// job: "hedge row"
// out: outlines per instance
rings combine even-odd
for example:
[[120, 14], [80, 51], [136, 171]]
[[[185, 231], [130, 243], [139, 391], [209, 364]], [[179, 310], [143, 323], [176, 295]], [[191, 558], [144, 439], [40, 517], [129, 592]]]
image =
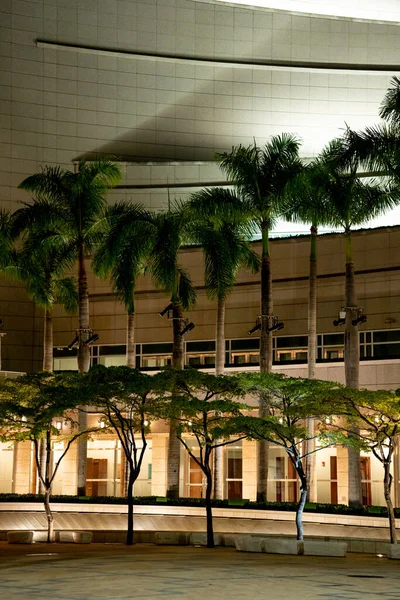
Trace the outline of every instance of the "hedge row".
[[[339, 504], [307, 503], [305, 507], [305, 512], [332, 514], [361, 515], [368, 516], [387, 516], [387, 511], [386, 507], [380, 506], [371, 506], [355, 508]], [[290, 502], [255, 502], [247, 500], [228, 500], [213, 500], [213, 507], [222, 507], [249, 509], [254, 510], [267, 510], [294, 511], [296, 508], [296, 503]], [[53, 495], [51, 499], [52, 503], [113, 504], [123, 505], [127, 503], [127, 499], [123, 497], [103, 496], [97, 496], [93, 497], [87, 496], [81, 496]], [[136, 505], [161, 505], [197, 507], [205, 506], [205, 499], [183, 498], [171, 499], [162, 497], [150, 496], [141, 496], [133, 498]], [[0, 494], [0, 502], [43, 502], [44, 496], [36, 494], [10, 494]], [[396, 517], [400, 517], [400, 507], [395, 510]]]

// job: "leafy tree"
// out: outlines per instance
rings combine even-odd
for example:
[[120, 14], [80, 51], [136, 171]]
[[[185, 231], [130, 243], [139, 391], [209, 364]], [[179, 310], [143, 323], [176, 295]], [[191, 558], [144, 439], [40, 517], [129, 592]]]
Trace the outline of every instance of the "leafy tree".
[[[237, 428], [237, 423], [242, 409], [250, 408], [236, 401], [241, 395], [240, 389], [234, 377], [216, 376], [192, 369], [183, 371], [171, 370], [165, 371], [161, 374], [164, 380], [163, 386], [170, 393], [164, 397], [165, 406], [162, 413], [163, 418], [173, 419], [177, 424], [176, 432], [179, 440], [190, 456], [203, 472], [206, 480], [206, 488], [205, 497], [207, 524], [207, 547], [214, 548], [214, 542], [211, 501], [213, 484], [212, 475], [212, 454], [217, 448], [234, 443], [245, 437]], [[196, 454], [186, 437], [194, 437], [197, 443], [199, 452]]]
[[133, 545], [133, 487], [140, 473], [143, 459], [147, 446], [147, 435], [150, 431], [150, 424], [160, 412], [158, 396], [159, 388], [159, 375], [150, 376], [125, 366], [107, 368], [101, 365], [95, 365], [86, 376], [85, 384], [87, 396], [86, 401], [94, 406], [97, 413], [103, 415], [106, 428], [114, 430], [118, 437], [128, 466], [127, 496], [128, 504], [128, 522], [126, 544]]
[[[222, 188], [203, 189], [192, 197], [185, 207], [191, 219], [191, 235], [194, 242], [200, 244], [204, 254], [206, 295], [212, 300], [217, 300], [216, 339], [216, 360], [215, 369], [216, 375], [224, 374], [225, 354], [225, 319], [226, 301], [235, 284], [238, 273], [241, 268], [248, 268], [255, 274], [259, 268], [259, 259], [256, 253], [252, 250], [248, 240], [252, 233], [252, 229], [249, 217], [243, 210], [242, 202], [236, 195], [229, 190]], [[221, 500], [223, 496], [223, 477], [222, 446], [215, 448], [214, 457], [214, 467], [215, 497]]]
[[140, 206], [127, 202], [121, 202], [106, 209], [105, 214], [100, 225], [103, 236], [96, 250], [93, 262], [94, 273], [103, 278], [110, 276], [114, 293], [119, 300], [123, 303], [127, 313], [127, 367], [135, 367], [134, 325], [135, 319], [135, 289], [138, 276], [144, 274], [151, 249], [155, 229], [150, 213]]
[[383, 466], [383, 483], [384, 495], [388, 513], [391, 543], [396, 545], [397, 539], [395, 517], [391, 494], [393, 479], [391, 471], [400, 428], [400, 397], [392, 391], [384, 390], [373, 391], [369, 390], [355, 390], [347, 388], [339, 388], [330, 392], [327, 398], [332, 415], [341, 414], [347, 417], [346, 421], [334, 417], [330, 417], [330, 425], [325, 430], [325, 440], [347, 446], [351, 445], [357, 449], [371, 452]]
[[238, 424], [239, 429], [246, 432], [251, 439], [262, 440], [276, 445], [284, 449], [295, 470], [300, 482], [300, 498], [297, 505], [296, 516], [297, 540], [303, 540], [304, 535], [302, 517], [308, 491], [308, 481], [304, 463], [308, 455], [335, 443], [327, 441], [326, 445], [314, 446], [314, 450], [308, 450], [309, 441], [318, 439], [319, 433], [311, 435], [306, 425], [307, 418], [313, 418], [318, 424], [322, 423], [327, 416], [332, 414], [329, 403], [325, 403], [325, 396], [330, 390], [338, 385], [331, 382], [298, 378], [290, 378], [280, 374], [268, 374], [249, 373], [238, 376], [244, 392], [253, 396], [268, 395], [268, 414], [262, 418], [249, 416], [244, 417]]
[[[253, 215], [253, 219], [261, 233], [262, 250], [261, 259], [261, 320], [260, 343], [260, 372], [270, 372], [272, 368], [272, 334], [271, 330], [273, 311], [270, 246], [269, 235], [276, 218], [280, 213], [282, 199], [288, 184], [303, 168], [298, 154], [300, 144], [297, 138], [289, 134], [284, 134], [277, 136], [273, 136], [263, 149], [254, 144], [247, 147], [239, 146], [233, 148], [231, 152], [218, 155], [222, 170], [227, 174], [229, 181], [235, 185], [247, 211]], [[259, 447], [258, 468], [257, 497], [261, 501], [266, 499], [268, 476], [268, 445], [261, 442]], [[261, 401], [259, 407], [259, 414], [262, 418], [268, 409]]]
[[[179, 257], [179, 250], [190, 241], [187, 215], [181, 204], [176, 204], [172, 209], [165, 213], [159, 213], [154, 220], [156, 231], [149, 259], [149, 271], [157, 287], [163, 289], [170, 297], [170, 310], [167, 312], [172, 314], [173, 341], [173, 349], [172, 366], [177, 369], [184, 369], [184, 339], [182, 333], [184, 327], [183, 310], [187, 310], [195, 304], [196, 298], [196, 292], [189, 275], [180, 262]], [[172, 498], [179, 497], [180, 444], [175, 433], [176, 424], [172, 418], [170, 425], [167, 477], [167, 495]]]
[[[38, 477], [42, 484], [44, 491], [44, 505], [47, 521], [47, 542], [54, 542], [54, 520], [50, 505], [50, 501], [53, 483], [61, 463], [75, 440], [90, 431], [77, 430], [77, 424], [71, 416], [71, 412], [75, 410], [82, 400], [79, 384], [79, 376], [75, 374], [62, 374], [56, 375], [46, 372], [35, 374], [25, 375], [16, 379], [2, 378], [0, 382], [0, 440], [19, 442], [28, 440], [32, 442], [34, 447], [34, 454]], [[65, 443], [64, 449], [58, 461], [52, 467], [52, 441], [55, 437]], [[69, 430], [68, 434], [64, 436], [55, 424], [56, 419], [66, 423]], [[44, 470], [41, 465], [39, 446], [44, 441], [45, 453], [44, 451], [45, 465]]]
[[[45, 232], [49, 228], [48, 237], [68, 254], [73, 253], [78, 265], [78, 295], [79, 299], [78, 328], [78, 372], [85, 372], [89, 369], [90, 359], [90, 349], [86, 342], [91, 334], [89, 319], [89, 300], [85, 259], [93, 250], [99, 239], [98, 231], [95, 226], [105, 206], [107, 193], [110, 188], [118, 184], [121, 178], [121, 170], [117, 163], [105, 158], [101, 158], [92, 162], [81, 160], [75, 172], [59, 167], [45, 166], [41, 172], [28, 177], [22, 181], [19, 187], [35, 194], [32, 203], [17, 211], [16, 222], [21, 229], [34, 224]], [[87, 446], [84, 439], [79, 442], [78, 455], [78, 495], [85, 495], [86, 481]], [[86, 430], [85, 414], [81, 412], [79, 416], [81, 429]]]

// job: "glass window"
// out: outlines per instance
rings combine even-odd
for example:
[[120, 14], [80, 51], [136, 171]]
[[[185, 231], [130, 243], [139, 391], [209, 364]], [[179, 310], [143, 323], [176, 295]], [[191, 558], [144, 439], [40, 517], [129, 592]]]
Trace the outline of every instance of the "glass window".
[[167, 356], [146, 356], [142, 357], [142, 368], [158, 368], [168, 366], [172, 364], [172, 356], [165, 355]]
[[12, 493], [13, 475], [14, 447], [12, 443], [0, 443], [0, 493]]
[[308, 346], [308, 336], [283, 336], [276, 338], [276, 348], [299, 348]]
[[232, 351], [237, 350], [248, 350], [259, 349], [260, 342], [259, 338], [255, 338], [251, 339], [234, 340], [231, 340], [231, 349]]
[[171, 343], [159, 343], [157, 344], [143, 344], [142, 347], [142, 354], [167, 354], [172, 353], [173, 348], [173, 344]]
[[109, 345], [105, 346], [99, 346], [99, 355], [101, 356], [126, 355], [126, 345]]
[[242, 447], [241, 442], [231, 446], [226, 446], [226, 471], [227, 475], [226, 480], [226, 495], [228, 499], [242, 499], [242, 490], [243, 484], [242, 480], [243, 474]]
[[394, 358], [400, 356], [400, 342], [395, 344], [374, 344], [373, 349], [374, 357], [381, 358], [390, 358], [390, 357]]
[[99, 360], [99, 364], [101, 364], [107, 367], [114, 366], [122, 366], [126, 365], [126, 355], [124, 354], [125, 355], [103, 356], [98, 359]]
[[400, 330], [386, 330], [384, 331], [377, 331], [373, 332], [374, 343], [379, 342], [395, 342], [399, 341], [400, 343]]
[[196, 353], [211, 352], [215, 351], [215, 341], [205, 341], [203, 342], [187, 342], [186, 345], [186, 351], [192, 353]]
[[342, 333], [338, 334], [325, 334], [323, 337], [323, 341], [324, 345], [344, 345], [344, 335], [345, 334]]

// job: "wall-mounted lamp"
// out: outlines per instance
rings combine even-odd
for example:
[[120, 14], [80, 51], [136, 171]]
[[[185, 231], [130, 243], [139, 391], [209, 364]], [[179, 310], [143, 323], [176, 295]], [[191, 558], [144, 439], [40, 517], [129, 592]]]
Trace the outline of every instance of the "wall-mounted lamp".
[[166, 314], [173, 309], [173, 305], [171, 302], [169, 305], [162, 310], [159, 314], [159, 316], [163, 317]]
[[98, 422], [99, 426], [101, 429], [105, 428], [105, 421], [102, 419], [101, 418]]
[[62, 428], [62, 421], [58, 420], [55, 425], [56, 429], [58, 429], [60, 431]]
[[143, 424], [147, 427], [149, 425], [149, 421], [148, 420], [144, 420]]
[[194, 323], [193, 322], [189, 322], [188, 324], [187, 322], [184, 328], [180, 333], [180, 336], [182, 336], [186, 333], [194, 329], [195, 327]]

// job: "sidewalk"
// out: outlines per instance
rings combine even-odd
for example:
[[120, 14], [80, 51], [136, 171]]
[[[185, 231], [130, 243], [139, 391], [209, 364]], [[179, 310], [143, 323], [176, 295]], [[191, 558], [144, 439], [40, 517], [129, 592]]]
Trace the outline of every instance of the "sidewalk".
[[151, 545], [139, 545], [128, 548], [122, 545], [100, 545], [36, 544], [32, 546], [11, 546], [0, 542], [0, 599], [5, 600], [29, 600], [38, 598], [45, 600], [159, 600], [166, 598], [181, 600], [390, 600], [400, 600], [400, 566], [398, 562], [373, 556], [351, 555], [344, 559], [336, 559], [239, 553], [229, 548], [208, 549], [188, 547], [158, 547]]

